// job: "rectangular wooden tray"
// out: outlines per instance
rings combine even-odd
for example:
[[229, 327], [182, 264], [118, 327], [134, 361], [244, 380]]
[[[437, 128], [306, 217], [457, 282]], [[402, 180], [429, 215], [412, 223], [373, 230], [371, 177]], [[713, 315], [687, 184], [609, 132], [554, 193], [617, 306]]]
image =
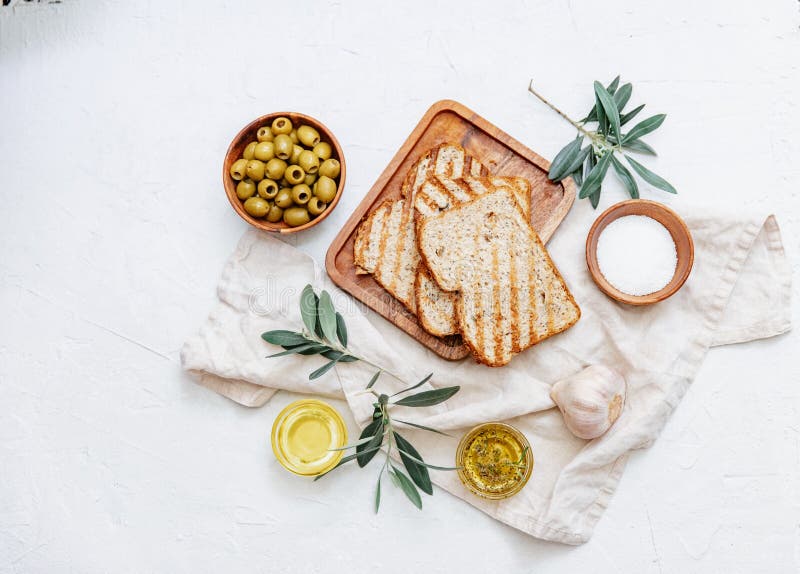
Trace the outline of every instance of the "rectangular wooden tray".
[[442, 357], [452, 360], [458, 360], [470, 355], [459, 335], [441, 338], [430, 335], [419, 325], [415, 316], [389, 294], [369, 275], [356, 275], [354, 266], [353, 247], [356, 230], [362, 219], [385, 200], [400, 198], [402, 182], [411, 165], [430, 148], [442, 143], [459, 143], [471, 155], [487, 167], [492, 175], [525, 177], [531, 184], [531, 224], [543, 241], [547, 242], [568, 212], [575, 199], [575, 186], [570, 178], [558, 184], [548, 181], [549, 162], [471, 110], [453, 100], [442, 100], [431, 106], [343, 227], [329, 248], [326, 258], [326, 270], [335, 284], [377, 312]]

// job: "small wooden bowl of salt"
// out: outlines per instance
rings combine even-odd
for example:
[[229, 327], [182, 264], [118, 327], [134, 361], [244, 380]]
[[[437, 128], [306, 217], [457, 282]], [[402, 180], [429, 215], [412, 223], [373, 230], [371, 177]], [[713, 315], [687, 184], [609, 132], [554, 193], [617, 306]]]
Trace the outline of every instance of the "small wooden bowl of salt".
[[615, 204], [600, 215], [590, 229], [586, 243], [586, 259], [591, 276], [601, 291], [615, 300], [632, 305], [649, 305], [664, 300], [678, 291], [686, 281], [692, 269], [694, 258], [694, 247], [691, 235], [685, 223], [676, 213], [664, 205], [653, 201], [634, 199]]

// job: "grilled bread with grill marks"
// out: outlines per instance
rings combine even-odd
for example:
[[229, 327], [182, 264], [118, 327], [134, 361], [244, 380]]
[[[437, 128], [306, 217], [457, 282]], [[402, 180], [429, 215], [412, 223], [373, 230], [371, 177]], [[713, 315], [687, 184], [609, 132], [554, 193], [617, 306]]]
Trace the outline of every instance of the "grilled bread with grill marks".
[[[511, 191], [528, 219], [530, 219], [530, 183], [524, 178], [487, 177], [483, 178], [467, 177], [457, 180], [429, 176], [415, 195], [415, 216], [418, 227], [423, 219], [436, 215], [449, 208], [499, 188], [506, 188]], [[459, 294], [441, 290], [430, 275], [425, 265], [422, 263], [418, 265], [414, 288], [414, 294], [417, 316], [424, 329], [433, 335], [442, 337], [458, 333], [459, 329], [455, 314], [455, 301]]]
[[444, 177], [481, 176], [488, 173], [485, 167], [468, 155], [463, 147], [453, 144], [441, 144], [428, 151], [413, 164], [402, 184], [401, 194], [404, 199], [384, 202], [361, 223], [357, 231], [354, 247], [354, 259], [357, 274], [371, 273], [379, 284], [398, 300], [412, 313], [416, 314], [416, 303], [414, 293], [414, 285], [419, 258], [416, 242], [416, 231], [413, 213], [413, 197], [429, 175], [438, 175]]
[[479, 362], [492, 366], [506, 365], [515, 354], [574, 325], [580, 317], [580, 310], [562, 278], [512, 193], [505, 187], [421, 221], [418, 229], [420, 254], [440, 288], [460, 293], [455, 302], [455, 312], [462, 337]]

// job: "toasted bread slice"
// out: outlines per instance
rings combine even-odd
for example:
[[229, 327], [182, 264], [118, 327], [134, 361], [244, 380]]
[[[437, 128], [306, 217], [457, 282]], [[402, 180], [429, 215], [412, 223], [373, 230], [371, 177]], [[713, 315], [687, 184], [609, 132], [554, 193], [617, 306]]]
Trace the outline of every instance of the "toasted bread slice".
[[515, 354], [574, 325], [580, 317], [580, 310], [562, 278], [511, 191], [506, 188], [500, 188], [420, 222], [418, 231], [420, 252], [435, 281], [443, 290], [459, 292], [455, 307], [459, 330], [478, 361], [491, 366], [506, 365]]
[[462, 147], [454, 144], [441, 144], [428, 151], [413, 164], [402, 185], [401, 194], [405, 199], [384, 202], [361, 223], [357, 231], [354, 247], [354, 261], [357, 274], [371, 273], [380, 284], [412, 313], [416, 314], [416, 303], [414, 293], [414, 286], [419, 258], [417, 247], [412, 201], [413, 196], [428, 176], [438, 174], [443, 177], [480, 176], [488, 173], [485, 167], [468, 155]]
[[[482, 178], [468, 177], [457, 180], [429, 176], [415, 196], [415, 206], [417, 226], [422, 219], [436, 215], [454, 205], [462, 203], [499, 188], [510, 189], [528, 219], [530, 219], [530, 183], [523, 178], [486, 177]], [[440, 289], [428, 272], [424, 264], [419, 264], [416, 276], [414, 294], [418, 319], [425, 330], [436, 336], [446, 336], [458, 333], [459, 329], [455, 313], [455, 302], [458, 295], [454, 292], [446, 292]]]
[[402, 197], [410, 200], [409, 208], [415, 207], [414, 199], [417, 192], [429, 176], [437, 176], [452, 179], [456, 179], [467, 176], [478, 177], [489, 175], [488, 169], [467, 153], [465, 149], [458, 144], [445, 143], [432, 148], [417, 160], [412, 166], [405, 178], [401, 188]]

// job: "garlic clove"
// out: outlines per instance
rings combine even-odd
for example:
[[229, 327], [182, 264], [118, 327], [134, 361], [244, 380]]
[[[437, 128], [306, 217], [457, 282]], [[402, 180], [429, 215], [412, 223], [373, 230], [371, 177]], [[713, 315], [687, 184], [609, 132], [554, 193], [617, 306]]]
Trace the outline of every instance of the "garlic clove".
[[588, 367], [576, 374], [558, 381], [551, 388], [550, 396], [562, 413], [566, 426], [576, 436], [583, 439], [594, 439], [604, 434], [618, 419], [623, 409], [626, 397], [626, 383], [624, 377], [614, 369], [601, 364], [596, 364]]

